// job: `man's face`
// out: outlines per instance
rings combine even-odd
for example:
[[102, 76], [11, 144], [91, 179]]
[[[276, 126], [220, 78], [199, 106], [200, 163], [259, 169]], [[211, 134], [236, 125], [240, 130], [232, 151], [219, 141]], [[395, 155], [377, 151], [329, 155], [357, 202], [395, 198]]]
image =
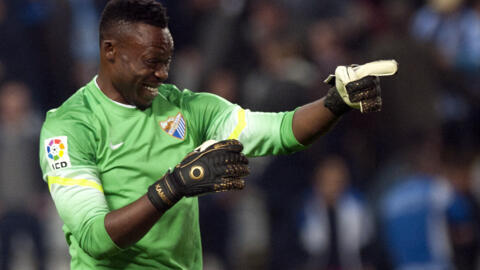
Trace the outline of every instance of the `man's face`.
[[169, 67], [173, 51], [173, 41], [168, 28], [162, 28], [141, 23], [137, 23], [126, 27], [124, 32], [120, 34], [122, 37], [116, 45], [116, 51], [110, 74], [113, 87], [120, 95], [119, 102], [134, 105], [143, 110], [147, 108], [152, 104], [153, 100], [158, 94], [158, 86], [168, 78]]

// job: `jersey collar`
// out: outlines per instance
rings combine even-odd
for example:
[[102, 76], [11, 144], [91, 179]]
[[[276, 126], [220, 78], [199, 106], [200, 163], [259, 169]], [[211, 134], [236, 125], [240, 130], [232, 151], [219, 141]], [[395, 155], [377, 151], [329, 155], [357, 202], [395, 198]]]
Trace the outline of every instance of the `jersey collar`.
[[106, 96], [99, 86], [97, 81], [98, 75], [96, 75], [93, 80], [97, 89], [108, 99], [112, 102], [120, 106], [127, 108], [135, 109], [137, 107], [133, 105], [125, 104], [121, 103], [109, 98], [110, 97]]

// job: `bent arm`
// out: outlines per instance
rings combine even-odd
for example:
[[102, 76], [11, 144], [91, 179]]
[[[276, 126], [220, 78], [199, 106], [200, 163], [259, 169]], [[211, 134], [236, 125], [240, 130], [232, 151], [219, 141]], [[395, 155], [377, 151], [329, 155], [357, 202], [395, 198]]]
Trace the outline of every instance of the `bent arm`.
[[107, 204], [100, 181], [86, 170], [82, 172], [71, 170], [69, 174], [63, 174], [63, 176], [47, 176], [50, 191], [59, 214], [68, 229], [78, 241], [78, 245], [89, 255], [99, 259], [111, 256], [130, 246], [138, 241], [146, 234], [162, 215], [151, 203], [145, 195], [130, 204], [118, 209], [111, 211]]
[[149, 200], [146, 195], [142, 195], [139, 199], [128, 205], [108, 213], [105, 218], [105, 226], [106, 230], [113, 242], [121, 248], [126, 248], [132, 245], [138, 241], [147, 233], [163, 214], [156, 209]]
[[[93, 130], [99, 129], [89, 122], [64, 113], [55, 116], [56, 110], [48, 114], [52, 120], [47, 119], [42, 130], [39, 155], [44, 180], [47, 181], [50, 192], [58, 212], [64, 224], [64, 229], [68, 238], [71, 234], [80, 248], [92, 257], [99, 259], [112, 256], [140, 240], [160, 218], [163, 214], [156, 209], [144, 195], [138, 194], [139, 199], [119, 209], [112, 210], [106, 199], [99, 171], [95, 161], [96, 138]], [[54, 158], [52, 149], [54, 142], [63, 152]]]

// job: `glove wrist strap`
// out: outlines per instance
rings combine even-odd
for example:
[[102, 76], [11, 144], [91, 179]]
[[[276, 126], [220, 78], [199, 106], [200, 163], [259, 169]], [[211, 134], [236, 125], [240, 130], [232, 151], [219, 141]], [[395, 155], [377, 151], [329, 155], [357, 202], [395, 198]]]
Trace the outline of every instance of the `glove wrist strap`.
[[330, 88], [327, 94], [324, 102], [324, 106], [330, 110], [334, 115], [338, 117], [351, 110], [351, 106], [350, 108], [342, 99], [340, 95], [335, 87], [331, 87], [333, 88]]
[[175, 185], [171, 175], [168, 172], [167, 174], [148, 188], [147, 196], [151, 202], [158, 211], [162, 213], [166, 211], [170, 208], [184, 196], [180, 195]]

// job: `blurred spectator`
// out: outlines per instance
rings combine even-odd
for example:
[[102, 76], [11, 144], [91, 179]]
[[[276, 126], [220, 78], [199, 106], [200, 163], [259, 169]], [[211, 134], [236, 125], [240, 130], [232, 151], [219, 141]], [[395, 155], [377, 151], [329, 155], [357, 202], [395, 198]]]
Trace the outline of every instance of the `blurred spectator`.
[[246, 0], [225, 1], [215, 0], [192, 0], [192, 8], [197, 16], [195, 25], [197, 29], [195, 33], [193, 33], [196, 38], [196, 44], [204, 58], [201, 73], [202, 77], [206, 77], [217, 68], [228, 62], [229, 55], [235, 55], [236, 52], [234, 51], [238, 38], [234, 30], [236, 29], [238, 21], [245, 7]]
[[[471, 147], [471, 143], [468, 137], [469, 135], [461, 131], [461, 127], [457, 125], [451, 125], [444, 127], [443, 133], [444, 143], [444, 149], [442, 155], [442, 165], [441, 174], [447, 179], [454, 189], [463, 199], [464, 209], [468, 211], [472, 218], [469, 222], [462, 222], [450, 227], [450, 238], [452, 242], [453, 259], [457, 270], [466, 270], [473, 269], [477, 266], [480, 236], [480, 230], [479, 207], [478, 202], [475, 197], [473, 178], [473, 169], [475, 150]], [[456, 215], [467, 215], [459, 211]]]
[[315, 78], [313, 66], [300, 54], [298, 41], [285, 38], [276, 39], [267, 39], [259, 46], [255, 47], [259, 63], [256, 67], [252, 68], [246, 76], [243, 87], [243, 105], [252, 110], [272, 111], [275, 112], [288, 110], [293, 108], [308, 101], [307, 89], [313, 82]]
[[225, 69], [218, 69], [211, 73], [206, 84], [205, 89], [210, 92], [226, 99], [231, 102], [235, 103], [239, 103], [239, 98], [237, 78], [235, 74], [231, 70]]
[[[478, 120], [480, 114], [478, 108], [480, 101], [480, 79], [478, 75], [480, 68], [480, 14], [478, 1], [473, 1], [471, 6], [469, 2], [462, 0], [431, 0], [416, 12], [412, 26], [412, 34], [418, 41], [426, 43], [437, 52], [437, 65], [442, 71], [442, 83], [444, 91], [440, 105], [443, 118], [447, 121], [459, 121], [468, 119], [467, 124], [471, 119], [473, 114], [477, 114], [473, 118]], [[476, 127], [467, 126], [469, 132]]]
[[[266, 202], [267, 208], [269, 229], [268, 227], [269, 251], [267, 269], [296, 270], [303, 260], [303, 253], [300, 246], [298, 234], [298, 216], [304, 192], [311, 174], [312, 168], [311, 164], [313, 161], [304, 151], [287, 156], [277, 156], [266, 165], [259, 176], [253, 176], [249, 177], [249, 181], [256, 182], [262, 189], [262, 193]], [[256, 163], [251, 168], [259, 169]], [[257, 160], [253, 158], [253, 163]]]
[[450, 240], [450, 231], [457, 235], [473, 225], [474, 219], [473, 210], [466, 197], [460, 193], [444, 178], [439, 176], [441, 144], [437, 133], [427, 134], [419, 134], [412, 138], [412, 143], [407, 160], [411, 160], [410, 171], [386, 192], [383, 197], [381, 213], [382, 230], [386, 248], [390, 257], [393, 269], [423, 269], [428, 270], [455, 269], [452, 250], [456, 243]]
[[195, 47], [187, 47], [175, 53], [174, 57], [175, 59], [172, 64], [171, 69], [171, 75], [169, 76], [169, 80], [176, 85], [181, 88], [192, 89], [199, 89], [201, 84], [203, 70], [202, 69], [205, 60], [199, 49]]
[[350, 5], [355, 1], [347, 0], [324, 1], [310, 0], [279, 0], [279, 2], [282, 2], [296, 18], [294, 24], [298, 24], [297, 20], [304, 23], [309, 23], [313, 20], [317, 18], [334, 17], [344, 14], [349, 5]]
[[71, 65], [68, 41], [68, 6], [64, 0], [2, 0], [0, 6], [4, 16], [0, 15], [0, 31], [2, 38], [0, 46], [0, 64], [3, 68], [5, 74], [4, 78], [25, 81], [34, 90], [32, 94], [35, 101], [39, 102], [39, 107], [43, 109], [51, 108], [59, 105], [58, 102], [72, 93], [68, 66]]
[[[36, 88], [41, 86], [43, 82], [43, 77], [41, 73], [42, 67], [45, 62], [44, 54], [45, 48], [42, 35], [40, 33], [43, 29], [43, 24], [49, 10], [41, 3], [34, 5], [22, 0], [18, 1], [6, 0], [0, 0], [0, 33], [2, 37], [2, 41], [0, 44], [0, 60], [2, 79], [11, 78], [24, 81]], [[29, 40], [28, 44], [25, 40]]]
[[200, 85], [205, 84], [202, 78], [207, 78], [221, 66], [228, 65], [239, 65], [238, 61], [231, 60], [241, 58], [237, 51], [238, 37], [235, 31], [238, 25], [239, 19], [246, 5], [245, 0], [230, 1], [208, 0], [192, 0], [185, 4], [181, 5], [168, 2], [167, 6], [172, 7], [172, 11], [174, 15], [178, 12], [181, 12], [182, 21], [172, 18], [171, 28], [172, 34], [176, 42], [175, 47], [179, 49], [175, 56], [176, 60], [173, 63], [171, 81], [183, 88], [194, 89], [199, 89]]
[[231, 269], [240, 270], [246, 269], [253, 270], [263, 270], [268, 268], [268, 261], [270, 254], [269, 238], [270, 236], [268, 214], [265, 200], [265, 196], [255, 183], [250, 182], [244, 192], [237, 194], [237, 199], [233, 205], [232, 226], [229, 250], [231, 262]]
[[222, 194], [215, 194], [211, 196], [204, 196], [199, 198], [199, 207], [200, 225], [202, 229], [201, 233], [202, 241], [202, 251], [204, 255], [203, 268], [207, 270], [216, 270], [231, 269], [227, 255], [228, 253], [227, 247], [231, 237], [231, 218], [230, 216], [235, 199], [229, 198], [233, 196], [225, 196]]
[[250, 44], [255, 47], [261, 46], [264, 41], [275, 39], [286, 33], [288, 30], [288, 23], [291, 18], [289, 18], [287, 10], [285, 10], [284, 6], [278, 2], [270, 0], [264, 0], [260, 1], [252, 1], [249, 10], [247, 26], [245, 33]]
[[216, 194], [199, 198], [200, 221], [204, 259], [203, 269], [208, 270], [244, 269], [255, 270], [261, 270], [266, 269], [268, 258], [268, 245], [269, 241], [268, 221], [263, 194], [258, 189], [254, 183], [250, 183], [247, 188], [240, 193], [226, 194]]
[[300, 228], [301, 245], [308, 254], [305, 269], [345, 270], [366, 269], [374, 269], [372, 253], [373, 234], [374, 232], [372, 216], [366, 204], [358, 193], [353, 190], [350, 184], [350, 175], [345, 160], [338, 156], [331, 155], [324, 158], [316, 167], [313, 182], [312, 192], [307, 197], [302, 212], [303, 217]]
[[308, 27], [307, 36], [307, 42], [308, 54], [311, 59], [317, 68], [316, 76], [318, 81], [315, 85], [315, 87], [323, 83], [326, 77], [333, 72], [337, 66], [348, 62], [349, 57], [345, 42], [334, 20], [318, 19], [320, 20], [315, 21]]
[[409, 135], [413, 133], [420, 133], [426, 130], [437, 130], [441, 124], [441, 113], [439, 112], [440, 92], [442, 88], [440, 71], [435, 65], [435, 55], [430, 47], [425, 44], [419, 43], [412, 38], [409, 32], [410, 28], [410, 19], [415, 8], [410, 1], [403, 1], [389, 0], [384, 3], [384, 13], [388, 19], [384, 30], [371, 37], [371, 47], [364, 56], [366, 61], [374, 59], [396, 59], [401, 67], [394, 79], [386, 78], [382, 79], [382, 93], [384, 105], [380, 114], [373, 115], [371, 119], [358, 119], [366, 125], [373, 120], [377, 124], [372, 127], [375, 139], [375, 147], [379, 152], [380, 160], [387, 161], [401, 151], [411, 143]]
[[40, 119], [35, 113], [32, 106], [30, 89], [23, 82], [9, 81], [0, 86], [0, 146], [1, 150], [0, 156], [0, 269], [5, 270], [11, 269], [13, 260], [25, 252], [25, 243], [18, 243], [19, 236], [26, 235], [33, 244], [33, 262], [30, 269], [46, 269], [46, 250], [44, 246], [44, 235], [41, 220], [44, 210], [46, 193], [43, 187], [35, 153], [38, 142]]
[[95, 4], [96, 0], [69, 0], [71, 15], [71, 30], [70, 43], [73, 60], [73, 78], [75, 82], [75, 88], [80, 87], [90, 80], [97, 73], [99, 38], [98, 28], [100, 13], [100, 11]]
[[417, 11], [412, 26], [412, 35], [419, 40], [430, 43], [438, 49], [444, 63], [452, 68], [464, 70], [472, 72], [477, 71], [480, 67], [480, 18], [476, 11], [469, 6], [462, 0], [430, 0], [427, 4]]

